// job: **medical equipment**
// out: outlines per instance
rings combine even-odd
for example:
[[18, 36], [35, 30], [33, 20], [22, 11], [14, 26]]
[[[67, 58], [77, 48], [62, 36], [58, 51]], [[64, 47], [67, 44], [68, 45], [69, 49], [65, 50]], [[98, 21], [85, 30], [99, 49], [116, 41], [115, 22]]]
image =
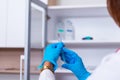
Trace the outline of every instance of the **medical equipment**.
[[57, 29], [57, 36], [60, 41], [65, 38], [65, 34], [64, 23], [60, 21], [57, 25], [56, 23]]
[[62, 42], [62, 36], [61, 38], [60, 33], [56, 34], [58, 35], [58, 41], [61, 42]]
[[65, 21], [65, 40], [73, 40], [74, 38], [74, 28], [72, 22], [70, 20], [66, 20], [68, 21]]
[[[61, 56], [63, 61], [66, 63], [63, 51], [61, 51]], [[58, 35], [58, 42], [62, 42], [63, 44], [62, 39], [60, 35], [59, 33]], [[65, 45], [64, 46], [65, 48]]]

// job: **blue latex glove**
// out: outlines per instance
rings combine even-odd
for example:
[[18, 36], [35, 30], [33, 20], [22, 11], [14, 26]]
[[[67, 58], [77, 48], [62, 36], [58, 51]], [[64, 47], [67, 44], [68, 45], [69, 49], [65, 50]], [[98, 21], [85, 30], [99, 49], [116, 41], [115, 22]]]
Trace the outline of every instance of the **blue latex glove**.
[[54, 70], [56, 70], [57, 66], [57, 61], [64, 46], [65, 45], [61, 42], [59, 43], [49, 44], [46, 48], [45, 50], [43, 59], [41, 65], [40, 64], [39, 68], [42, 68], [45, 61], [48, 61], [52, 63], [54, 67]]
[[90, 74], [86, 69], [84, 66], [84, 65], [81, 58], [74, 52], [66, 48], [63, 48], [61, 59], [66, 62], [65, 63], [65, 64], [62, 65], [62, 67], [70, 70], [74, 73], [79, 80], [86, 80], [87, 78]]

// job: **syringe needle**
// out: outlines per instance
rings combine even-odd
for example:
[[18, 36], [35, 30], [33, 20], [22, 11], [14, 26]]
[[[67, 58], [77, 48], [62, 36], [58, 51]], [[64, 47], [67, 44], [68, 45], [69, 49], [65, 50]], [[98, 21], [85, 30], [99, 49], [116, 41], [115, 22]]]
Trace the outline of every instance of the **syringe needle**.
[[61, 42], [62, 42], [62, 38], [58, 32], [57, 36], [58, 34], [58, 41]]

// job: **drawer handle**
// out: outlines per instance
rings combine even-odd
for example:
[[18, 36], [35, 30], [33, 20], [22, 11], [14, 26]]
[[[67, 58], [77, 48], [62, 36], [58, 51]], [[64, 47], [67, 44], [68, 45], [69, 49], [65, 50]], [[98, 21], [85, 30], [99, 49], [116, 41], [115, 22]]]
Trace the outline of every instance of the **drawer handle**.
[[23, 70], [22, 69], [23, 67], [24, 55], [20, 55], [20, 80], [24, 79], [23, 78], [23, 73], [22, 75]]

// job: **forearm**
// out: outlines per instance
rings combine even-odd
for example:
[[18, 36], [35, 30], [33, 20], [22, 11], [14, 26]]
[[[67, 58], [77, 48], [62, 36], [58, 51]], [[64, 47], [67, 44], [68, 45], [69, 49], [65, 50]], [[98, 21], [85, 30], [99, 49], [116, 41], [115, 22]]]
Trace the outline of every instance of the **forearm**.
[[52, 70], [53, 68], [53, 64], [48, 61], [47, 60], [44, 64], [44, 66], [49, 66]]
[[[47, 61], [46, 61], [43, 66], [44, 69], [40, 72], [39, 80], [55, 80], [55, 77], [53, 71], [50, 70], [53, 70], [53, 64]], [[47, 67], [48, 68], [45, 67], [46, 65]], [[51, 69], [48, 69], [49, 68]]]
[[41, 68], [41, 72], [46, 69], [48, 69], [53, 72], [53, 64], [48, 61], [47, 60], [44, 64], [42, 70]]

